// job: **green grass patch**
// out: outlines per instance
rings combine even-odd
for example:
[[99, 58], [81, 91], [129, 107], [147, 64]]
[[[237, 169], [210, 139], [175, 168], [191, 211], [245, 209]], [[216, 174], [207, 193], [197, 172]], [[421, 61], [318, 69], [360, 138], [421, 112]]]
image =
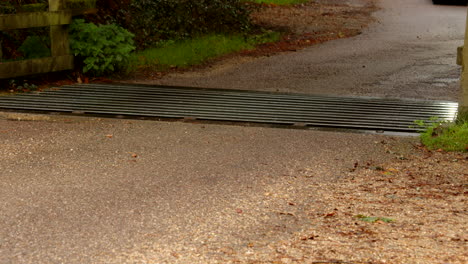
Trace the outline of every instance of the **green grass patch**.
[[303, 3], [310, 1], [308, 0], [246, 0], [243, 2], [251, 2], [260, 4], [264, 3], [266, 4], [285, 5], [291, 5]]
[[280, 37], [280, 34], [275, 32], [267, 32], [263, 34], [247, 38], [239, 35], [234, 36], [218, 35], [209, 35], [187, 40], [177, 41], [168, 41], [161, 44], [157, 47], [148, 49], [132, 54], [128, 69], [128, 73], [133, 72], [138, 69], [145, 68], [149, 68], [159, 70], [166, 70], [170, 68], [185, 68], [203, 63], [210, 59], [242, 50], [248, 50], [252, 49], [259, 44], [277, 41]]
[[455, 151], [468, 152], [468, 121], [464, 121], [452, 122], [437, 122], [431, 121], [427, 122], [421, 121], [415, 121], [416, 124], [425, 128], [425, 130], [420, 134], [421, 142], [429, 149], [441, 149], [447, 151]]
[[395, 220], [390, 218], [382, 217], [372, 217], [359, 214], [360, 215], [356, 215], [355, 217], [362, 221], [371, 223], [380, 222], [390, 223], [391, 222], [395, 222]]

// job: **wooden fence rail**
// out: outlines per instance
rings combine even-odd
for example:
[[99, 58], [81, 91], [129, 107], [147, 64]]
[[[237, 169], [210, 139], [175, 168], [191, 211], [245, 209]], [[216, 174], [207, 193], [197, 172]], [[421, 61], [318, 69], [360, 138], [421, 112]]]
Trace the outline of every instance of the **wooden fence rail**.
[[50, 72], [73, 69], [73, 56], [70, 51], [69, 44], [69, 39], [66, 25], [70, 24], [72, 20], [72, 11], [63, 9], [63, 0], [49, 0], [49, 12], [22, 13], [9, 15], [0, 15], [0, 31], [7, 30], [21, 29], [39, 27], [50, 27], [51, 53], [51, 57], [24, 60], [8, 62], [0, 62], [0, 79], [12, 78], [16, 77]]

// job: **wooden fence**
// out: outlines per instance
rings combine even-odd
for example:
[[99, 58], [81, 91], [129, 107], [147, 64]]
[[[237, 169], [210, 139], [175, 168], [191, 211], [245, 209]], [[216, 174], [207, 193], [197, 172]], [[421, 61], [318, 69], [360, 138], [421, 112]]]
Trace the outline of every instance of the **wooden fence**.
[[72, 10], [64, 10], [63, 0], [49, 0], [49, 12], [20, 13], [9, 15], [0, 15], [0, 31], [40, 27], [50, 27], [51, 53], [51, 57], [24, 60], [8, 62], [0, 62], [0, 79], [11, 78], [21, 76], [72, 69], [73, 69], [73, 56], [70, 51], [68, 34], [66, 26], [72, 22]]

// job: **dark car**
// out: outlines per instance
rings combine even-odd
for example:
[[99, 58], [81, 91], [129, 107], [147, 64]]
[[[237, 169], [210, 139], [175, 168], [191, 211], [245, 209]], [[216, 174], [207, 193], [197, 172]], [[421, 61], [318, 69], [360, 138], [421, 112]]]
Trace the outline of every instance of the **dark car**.
[[453, 4], [466, 5], [468, 4], [468, 0], [432, 0], [433, 4], [441, 5], [444, 4]]

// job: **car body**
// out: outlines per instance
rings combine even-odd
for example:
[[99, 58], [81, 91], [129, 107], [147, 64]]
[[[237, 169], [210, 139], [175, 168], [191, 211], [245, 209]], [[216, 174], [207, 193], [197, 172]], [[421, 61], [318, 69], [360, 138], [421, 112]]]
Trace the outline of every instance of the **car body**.
[[432, 0], [433, 4], [441, 5], [444, 4], [453, 4], [466, 5], [468, 4], [468, 0]]

